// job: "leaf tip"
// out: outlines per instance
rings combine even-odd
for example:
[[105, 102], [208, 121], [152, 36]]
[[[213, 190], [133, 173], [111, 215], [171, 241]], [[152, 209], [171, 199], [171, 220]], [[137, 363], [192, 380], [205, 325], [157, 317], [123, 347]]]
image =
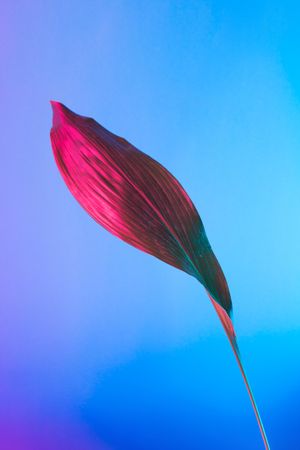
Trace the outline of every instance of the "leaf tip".
[[51, 100], [50, 103], [52, 108], [53, 114], [53, 119], [52, 124], [53, 128], [58, 126], [63, 123], [65, 106], [61, 103], [57, 101]]

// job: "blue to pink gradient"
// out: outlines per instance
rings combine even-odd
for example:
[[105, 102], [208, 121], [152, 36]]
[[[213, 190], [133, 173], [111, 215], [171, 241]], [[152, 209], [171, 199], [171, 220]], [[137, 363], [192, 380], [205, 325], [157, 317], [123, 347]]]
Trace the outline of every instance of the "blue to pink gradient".
[[3, 2], [1, 14], [1, 195], [2, 203], [1, 240], [0, 383], [0, 450], [258, 450], [263, 448], [247, 393], [225, 335], [201, 285], [188, 276], [119, 241], [93, 222], [69, 194], [55, 166], [49, 139], [51, 120], [50, 99], [59, 100], [81, 114], [92, 116], [110, 130], [123, 136], [166, 166], [179, 179], [195, 203], [205, 223], [207, 234], [227, 277], [233, 299], [235, 324], [246, 366], [273, 450], [296, 450], [300, 448], [300, 279], [299, 274], [300, 120], [299, 5], [290, 1], [110, 1], [33, 1]]

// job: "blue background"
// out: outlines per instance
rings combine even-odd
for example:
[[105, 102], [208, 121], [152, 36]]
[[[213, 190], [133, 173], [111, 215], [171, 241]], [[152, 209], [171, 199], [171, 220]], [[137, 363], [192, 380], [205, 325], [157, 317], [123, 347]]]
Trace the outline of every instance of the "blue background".
[[51, 123], [50, 99], [59, 100], [78, 113], [92, 117], [161, 162], [180, 180], [199, 210], [212, 245], [225, 272], [233, 298], [235, 325], [245, 365], [265, 424], [272, 450], [300, 449], [299, 412], [300, 396], [299, 207], [300, 185], [300, 120], [299, 5], [291, 1], [116, 1], [33, 1], [3, 2], [1, 16], [1, 192], [2, 208], [1, 231], [0, 377], [0, 445], [2, 450], [168, 450], [263, 449], [262, 442], [245, 388], [227, 340], [202, 286], [189, 276], [121, 242], [94, 223], [70, 195], [54, 163], [49, 138]]

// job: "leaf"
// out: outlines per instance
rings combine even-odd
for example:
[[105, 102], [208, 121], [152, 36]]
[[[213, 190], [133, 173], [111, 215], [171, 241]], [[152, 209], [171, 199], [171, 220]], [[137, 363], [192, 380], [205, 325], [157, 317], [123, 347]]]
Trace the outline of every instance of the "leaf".
[[76, 114], [61, 103], [51, 102], [53, 109], [53, 126], [51, 130], [51, 141], [57, 165], [67, 186], [77, 200], [93, 219], [117, 237], [143, 251], [150, 254], [196, 278], [204, 286], [221, 321], [236, 357], [246, 384], [264, 441], [265, 447], [269, 448], [261, 420], [246, 376], [241, 361], [233, 325], [231, 319], [232, 303], [226, 279], [209, 243], [200, 217], [193, 203], [181, 185], [169, 171], [156, 161], [136, 148], [124, 139], [110, 132], [92, 119]]

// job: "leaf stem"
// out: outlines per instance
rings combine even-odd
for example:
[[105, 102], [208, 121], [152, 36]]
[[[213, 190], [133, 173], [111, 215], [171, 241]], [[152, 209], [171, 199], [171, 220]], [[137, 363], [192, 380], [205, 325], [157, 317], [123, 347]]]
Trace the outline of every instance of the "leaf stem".
[[240, 353], [236, 342], [231, 342], [233, 341], [229, 338], [230, 343], [232, 348], [239, 367], [248, 393], [251, 401], [252, 405], [256, 418], [260, 431], [264, 444], [266, 450], [270, 450], [270, 445], [269, 445], [266, 433], [260, 415], [250, 384], [243, 365], [242, 362]]
[[250, 398], [263, 441], [266, 450], [270, 450], [270, 447], [262, 421], [255, 401], [254, 396], [243, 365], [242, 362], [240, 352], [238, 346], [234, 329], [232, 322], [228, 314], [223, 307], [216, 302], [209, 292], [207, 292], [217, 313], [225, 331], [228, 338], [236, 359], [239, 367]]

